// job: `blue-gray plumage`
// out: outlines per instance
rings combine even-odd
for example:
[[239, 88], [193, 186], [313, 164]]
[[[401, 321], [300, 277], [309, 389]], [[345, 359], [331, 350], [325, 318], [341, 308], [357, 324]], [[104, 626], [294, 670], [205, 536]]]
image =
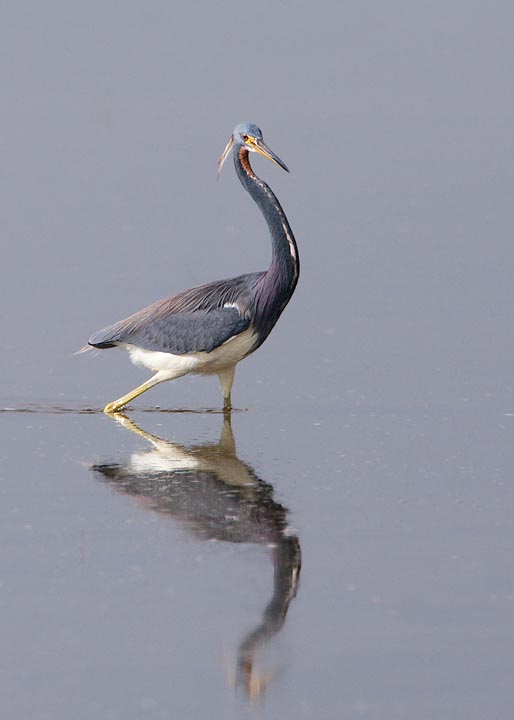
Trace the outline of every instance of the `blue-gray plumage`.
[[218, 374], [221, 383], [225, 410], [231, 407], [231, 390], [236, 364], [260, 346], [271, 331], [295, 289], [299, 274], [299, 262], [296, 242], [282, 207], [268, 185], [256, 176], [249, 162], [249, 152], [258, 152], [288, 171], [287, 167], [264, 143], [260, 129], [254, 123], [243, 123], [236, 127], [219, 161], [218, 174], [231, 149], [238, 178], [261, 210], [269, 228], [272, 242], [272, 261], [267, 271], [246, 274], [235, 278], [214, 282], [182, 292], [153, 304], [129, 317], [94, 334], [87, 344], [102, 349], [118, 346], [128, 350], [133, 361], [154, 370], [155, 375], [133, 391], [106, 406], [104, 412], [116, 412], [133, 399], [158, 383], [188, 374]]

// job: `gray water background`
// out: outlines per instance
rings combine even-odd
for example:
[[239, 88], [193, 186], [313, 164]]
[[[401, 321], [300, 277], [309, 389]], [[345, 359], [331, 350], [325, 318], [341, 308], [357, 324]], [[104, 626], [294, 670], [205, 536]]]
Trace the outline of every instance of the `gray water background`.
[[[14, 720], [197, 718], [513, 718], [514, 577], [512, 570], [513, 281], [514, 6], [508, 2], [198, 3], [3, 3], [0, 37], [1, 358], [0, 647], [0, 716]], [[252, 701], [236, 683], [237, 650], [245, 635], [258, 625], [273, 592], [272, 542], [229, 542], [198, 536], [194, 506], [185, 520], [103, 482], [94, 468], [103, 464], [140, 471], [151, 443], [96, 411], [146, 378], [121, 352], [73, 356], [92, 332], [169, 293], [214, 279], [267, 267], [270, 245], [263, 222], [228, 165], [216, 184], [216, 162], [236, 122], [257, 121], [270, 147], [292, 168], [289, 176], [259, 157], [253, 167], [271, 184], [285, 208], [300, 245], [302, 275], [296, 294], [267, 343], [237, 369], [232, 423], [240, 465], [273, 488], [273, 500], [289, 510], [287, 532], [300, 538], [303, 570], [283, 626], [258, 652], [257, 669], [265, 687]], [[199, 446], [219, 441], [221, 414], [142, 412], [153, 407], [196, 410], [218, 408], [221, 396], [215, 379], [186, 378], [158, 387], [135, 403], [131, 416], [142, 430], [174, 442], [177, 459], [157, 460], [154, 468], [177, 480]]]

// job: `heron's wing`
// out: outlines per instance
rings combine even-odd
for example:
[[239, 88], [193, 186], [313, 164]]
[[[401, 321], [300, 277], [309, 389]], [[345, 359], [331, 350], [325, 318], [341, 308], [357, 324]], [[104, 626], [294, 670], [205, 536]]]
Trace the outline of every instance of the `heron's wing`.
[[100, 348], [112, 347], [120, 343], [128, 343], [147, 350], [179, 354], [211, 351], [232, 337], [239, 334], [249, 327], [249, 320], [241, 316], [235, 306], [226, 308], [188, 312], [180, 312], [134, 324], [122, 321], [93, 335], [89, 341], [90, 345]]
[[228, 280], [207, 284], [159, 301], [127, 318], [94, 334], [89, 341], [89, 345], [99, 348], [110, 348], [122, 343], [129, 343], [148, 350], [182, 354], [205, 351], [209, 352], [228, 340], [244, 331], [250, 326], [249, 299], [252, 288], [263, 273], [253, 273]]

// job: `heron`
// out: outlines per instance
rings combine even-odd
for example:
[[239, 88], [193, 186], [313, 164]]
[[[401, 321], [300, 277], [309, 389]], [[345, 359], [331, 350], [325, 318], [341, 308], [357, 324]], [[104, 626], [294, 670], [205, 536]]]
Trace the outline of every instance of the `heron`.
[[218, 162], [218, 176], [231, 150], [237, 176], [260, 210], [267, 224], [271, 238], [272, 256], [268, 269], [202, 285], [160, 300], [128, 317], [95, 333], [88, 341], [88, 347], [103, 349], [118, 347], [128, 351], [132, 363], [151, 369], [154, 373], [146, 382], [105, 406], [104, 413], [116, 413], [133, 400], [156, 385], [188, 374], [217, 375], [221, 385], [224, 411], [232, 408], [231, 393], [237, 363], [251, 354], [265, 341], [292, 296], [299, 278], [299, 259], [296, 241], [285, 213], [271, 188], [255, 174], [249, 160], [249, 153], [258, 153], [288, 172], [287, 166], [265, 143], [260, 129], [255, 123], [245, 122], [236, 126]]

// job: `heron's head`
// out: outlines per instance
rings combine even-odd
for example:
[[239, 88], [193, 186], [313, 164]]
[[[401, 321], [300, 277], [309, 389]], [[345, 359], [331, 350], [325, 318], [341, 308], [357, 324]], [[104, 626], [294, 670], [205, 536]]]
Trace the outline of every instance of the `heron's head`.
[[289, 173], [289, 170], [276, 154], [268, 148], [263, 139], [262, 133], [259, 127], [253, 123], [249, 122], [245, 122], [236, 126], [218, 162], [218, 176], [231, 149], [235, 149], [238, 151], [241, 147], [245, 147], [249, 152], [256, 152], [271, 160]]

